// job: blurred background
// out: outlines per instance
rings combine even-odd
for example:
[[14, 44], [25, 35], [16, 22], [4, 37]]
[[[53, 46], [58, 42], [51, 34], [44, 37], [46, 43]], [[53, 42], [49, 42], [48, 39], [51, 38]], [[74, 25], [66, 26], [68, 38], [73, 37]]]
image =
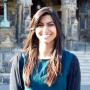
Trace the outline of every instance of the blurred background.
[[59, 16], [62, 23], [62, 28], [65, 36], [63, 37], [65, 38], [63, 43], [64, 47], [73, 53], [77, 55], [78, 58], [80, 63], [81, 75], [81, 90], [90, 90], [90, 0], [0, 0], [0, 90], [9, 90], [9, 79], [11, 64], [10, 60], [12, 56], [16, 53], [19, 53], [21, 49], [23, 46], [24, 41], [27, 36], [28, 32], [29, 32], [28, 27], [33, 15], [34, 15], [36, 11], [42, 7], [46, 6], [50, 6], [54, 8], [57, 12]]

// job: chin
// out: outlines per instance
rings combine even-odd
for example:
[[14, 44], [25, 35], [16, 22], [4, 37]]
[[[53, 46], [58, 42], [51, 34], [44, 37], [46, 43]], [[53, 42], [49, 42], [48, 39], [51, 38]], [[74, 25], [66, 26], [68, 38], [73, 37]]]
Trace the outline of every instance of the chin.
[[42, 43], [49, 44], [53, 43], [51, 42], [53, 41], [42, 41]]

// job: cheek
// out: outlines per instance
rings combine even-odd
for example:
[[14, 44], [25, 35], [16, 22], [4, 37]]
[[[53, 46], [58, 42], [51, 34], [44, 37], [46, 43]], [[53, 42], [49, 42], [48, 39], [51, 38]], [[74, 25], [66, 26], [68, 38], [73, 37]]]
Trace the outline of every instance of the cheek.
[[57, 36], [57, 32], [56, 28], [54, 28], [54, 32], [52, 32], [56, 35], [54, 36]]
[[36, 28], [35, 32], [38, 39], [40, 37], [40, 33], [41, 31], [37, 29]]
[[40, 28], [36, 28], [35, 32], [38, 33], [39, 33], [43, 30]]
[[36, 29], [35, 32], [37, 34], [41, 31], [38, 29]]
[[56, 32], [54, 37], [56, 38], [57, 36], [57, 32]]

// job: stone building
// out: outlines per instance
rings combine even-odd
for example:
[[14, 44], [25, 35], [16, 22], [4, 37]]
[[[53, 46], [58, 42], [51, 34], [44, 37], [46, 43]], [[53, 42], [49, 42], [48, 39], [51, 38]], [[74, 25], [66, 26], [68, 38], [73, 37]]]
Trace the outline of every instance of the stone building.
[[[36, 11], [42, 7], [46, 6], [50, 6], [55, 8], [55, 9], [58, 13], [62, 22], [62, 25], [63, 31], [65, 35], [65, 47], [68, 49], [74, 50], [78, 50], [80, 48], [76, 48], [74, 47], [79, 45], [77, 44], [84, 44], [85, 41], [87, 43], [85, 44], [90, 44], [90, 24], [89, 26], [90, 20], [90, 0], [57, 0], [24, 0], [0, 0], [0, 23], [1, 23], [2, 23], [3, 18], [5, 18], [7, 20], [3, 23], [7, 22], [6, 21], [11, 25], [9, 25], [10, 27], [5, 28], [5, 24], [4, 23], [4, 27], [0, 24], [0, 47], [5, 46], [2, 44], [6, 42], [7, 39], [9, 44], [10, 42], [10, 47], [12, 47], [16, 45], [20, 45], [21, 42], [23, 46], [23, 40], [25, 39], [28, 32], [28, 28], [27, 28], [30, 21], [33, 15]], [[5, 1], [7, 7], [5, 13], [5, 9], [4, 7]], [[9, 45], [8, 45], [4, 47], [9, 47]], [[4, 34], [6, 35], [1, 35]], [[79, 43], [80, 42], [82, 43]]]
[[6, 68], [8, 67], [5, 67], [3, 70], [3, 66], [5, 66], [5, 65], [9, 67], [10, 70], [10, 63], [6, 64], [8, 58], [9, 61], [10, 59], [14, 53], [18, 52], [23, 45], [23, 42], [26, 37], [28, 33], [28, 25], [30, 22], [32, 17], [36, 11], [42, 7], [47, 6], [49, 6], [54, 7], [54, 8], [57, 12], [62, 22], [62, 28], [65, 35], [65, 42], [64, 44], [67, 49], [75, 51], [90, 51], [90, 0], [0, 0], [0, 72], [11, 72], [7, 69]]

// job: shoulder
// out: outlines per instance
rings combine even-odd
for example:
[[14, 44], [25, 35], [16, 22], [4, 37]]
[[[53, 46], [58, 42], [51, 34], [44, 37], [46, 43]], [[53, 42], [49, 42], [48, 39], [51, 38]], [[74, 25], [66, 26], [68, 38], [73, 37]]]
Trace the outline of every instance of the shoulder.
[[10, 62], [14, 65], [16, 65], [18, 62], [21, 56], [20, 52], [19, 54], [15, 54], [10, 60]]
[[67, 50], [64, 49], [63, 52], [63, 56], [68, 58], [72, 57], [73, 58], [77, 58], [77, 56], [71, 52]]
[[13, 68], [14, 66], [18, 66], [20, 62], [20, 65], [23, 61], [24, 62], [26, 54], [23, 52], [21, 52], [16, 54], [11, 58], [10, 63], [12, 64]]
[[79, 66], [79, 61], [77, 56], [73, 53], [67, 50], [64, 50], [64, 56], [68, 59], [72, 58], [71, 64], [73, 65], [71, 66]]
[[19, 54], [15, 54], [11, 59], [10, 61], [11, 65], [11, 71], [13, 72], [17, 72], [19, 69], [19, 64], [21, 63], [19, 63], [21, 55], [20, 52]]
[[63, 50], [63, 58], [66, 60], [70, 61], [72, 65], [74, 64], [75, 65], [79, 64], [79, 61], [77, 56], [73, 53], [67, 50]]

